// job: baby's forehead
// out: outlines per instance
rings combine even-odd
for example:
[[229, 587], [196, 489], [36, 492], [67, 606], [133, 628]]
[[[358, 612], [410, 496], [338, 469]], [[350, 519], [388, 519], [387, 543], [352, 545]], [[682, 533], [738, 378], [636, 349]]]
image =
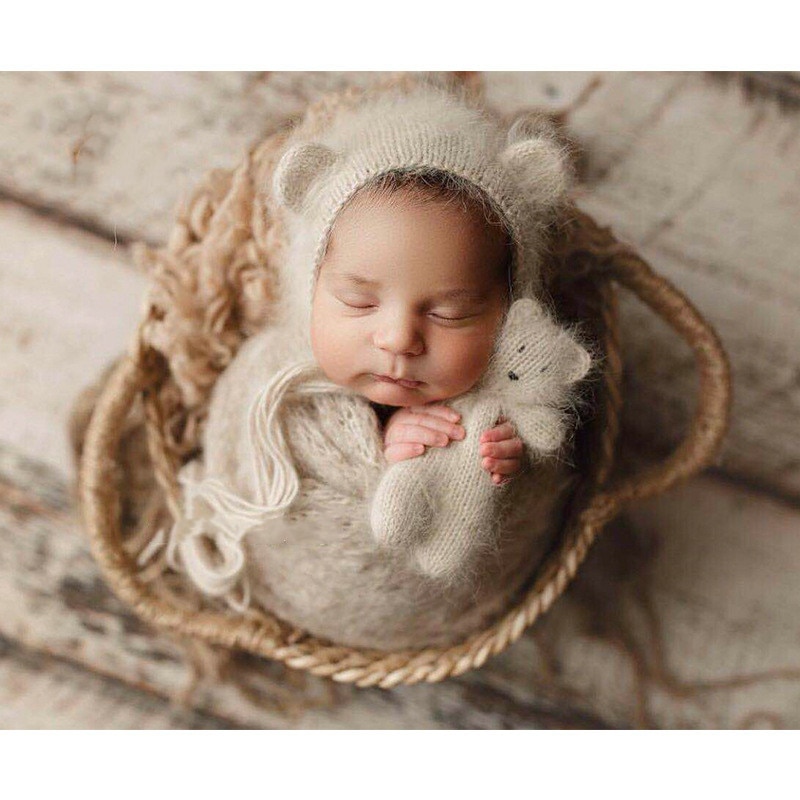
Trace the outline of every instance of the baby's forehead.
[[484, 209], [462, 196], [450, 194], [441, 195], [429, 192], [417, 186], [406, 186], [392, 190], [379, 190], [369, 187], [362, 188], [344, 206], [334, 220], [326, 241], [324, 257], [340, 256], [379, 244], [389, 246], [393, 244], [402, 245], [409, 238], [429, 236], [433, 230], [435, 237], [473, 249], [477, 248], [500, 255], [504, 261], [511, 259], [512, 243], [509, 233], [499, 220], [491, 218]]
[[361, 187], [345, 204], [334, 220], [334, 227], [343, 220], [363, 220], [391, 213], [399, 214], [408, 209], [428, 209], [439, 212], [447, 212], [446, 216], [452, 219], [469, 219], [486, 227], [490, 225], [486, 212], [475, 200], [451, 190], [427, 186], [421, 183], [387, 187], [382, 185]]
[[392, 293], [415, 297], [415, 301], [468, 303], [481, 302], [497, 287], [511, 287], [512, 256], [503, 232], [492, 240], [483, 230], [485, 220], [465, 220], [463, 211], [438, 203], [418, 203], [410, 205], [394, 204], [396, 197], [366, 198], [357, 201], [342, 213], [340, 227], [334, 226], [318, 274], [331, 290], [341, 289], [380, 294], [390, 298]]

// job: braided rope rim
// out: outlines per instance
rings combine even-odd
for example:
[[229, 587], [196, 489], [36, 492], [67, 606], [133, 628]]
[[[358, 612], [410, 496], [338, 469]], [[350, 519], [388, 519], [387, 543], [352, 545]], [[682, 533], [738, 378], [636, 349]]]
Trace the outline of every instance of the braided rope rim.
[[[138, 346], [118, 365], [97, 403], [86, 437], [80, 479], [82, 505], [92, 551], [113, 591], [148, 623], [217, 645], [238, 649], [283, 662], [287, 666], [361, 687], [437, 682], [481, 666], [491, 656], [503, 652], [552, 605], [570, 583], [604, 525], [628, 503], [657, 494], [708, 465], [715, 457], [727, 427], [730, 410], [730, 365], [717, 335], [685, 296], [648, 266], [632, 249], [618, 242], [607, 228], [600, 228], [589, 215], [575, 212], [590, 241], [587, 250], [600, 277], [606, 353], [602, 399], [604, 427], [589, 486], [584, 482], [585, 506], [577, 505], [564, 533], [560, 547], [550, 556], [533, 585], [516, 605], [494, 624], [453, 646], [389, 652], [340, 646], [288, 629], [277, 618], [237, 618], [212, 610], [188, 611], [162, 599], [137, 577], [136, 566], [122, 547], [118, 516], [119, 499], [114, 479], [115, 457], [122, 425], [138, 393], [144, 392], [148, 416], [157, 424], [157, 406], [147, 402], [148, 389], [159, 369], [153, 365], [152, 353]], [[628, 288], [692, 347], [699, 373], [698, 400], [689, 432], [669, 458], [613, 487], [603, 488], [612, 466], [619, 416], [621, 366], [618, 341], [616, 303], [611, 280]], [[166, 451], [151, 439], [150, 446], [159, 483], [166, 488], [169, 508], [174, 512], [180, 505], [174, 465]]]

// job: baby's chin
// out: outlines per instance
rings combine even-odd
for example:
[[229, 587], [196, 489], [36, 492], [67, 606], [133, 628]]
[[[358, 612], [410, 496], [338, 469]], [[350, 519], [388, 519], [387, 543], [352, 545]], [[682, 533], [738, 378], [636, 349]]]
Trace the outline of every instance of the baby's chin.
[[360, 385], [357, 390], [370, 401], [383, 405], [400, 406], [422, 405], [429, 402], [428, 385], [423, 383], [418, 387], [410, 388], [395, 384], [380, 381], [368, 376]]

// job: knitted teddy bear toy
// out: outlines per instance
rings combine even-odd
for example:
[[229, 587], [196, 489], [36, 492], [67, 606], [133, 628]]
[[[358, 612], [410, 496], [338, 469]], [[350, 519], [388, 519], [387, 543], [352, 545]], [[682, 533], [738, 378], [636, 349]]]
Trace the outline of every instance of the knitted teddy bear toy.
[[566, 416], [563, 410], [571, 386], [585, 376], [592, 362], [589, 353], [563, 328], [554, 322], [537, 302], [525, 297], [512, 303], [497, 342], [493, 358], [482, 380], [471, 390], [448, 404], [462, 415], [467, 437], [445, 449], [431, 448], [421, 459], [401, 461], [387, 468], [374, 497], [371, 512], [372, 532], [379, 544], [410, 551], [424, 574], [451, 583], [470, 571], [480, 555], [493, 546], [496, 493], [503, 490], [493, 486], [479, 465], [480, 432], [491, 427], [501, 414], [511, 421], [531, 454], [551, 454], [562, 445], [566, 432]]

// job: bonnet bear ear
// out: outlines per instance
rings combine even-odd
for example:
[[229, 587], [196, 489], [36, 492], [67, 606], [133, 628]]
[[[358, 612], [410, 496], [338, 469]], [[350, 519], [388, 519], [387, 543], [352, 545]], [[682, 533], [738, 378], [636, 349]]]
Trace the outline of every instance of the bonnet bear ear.
[[296, 212], [301, 210], [310, 188], [314, 182], [328, 172], [335, 162], [339, 159], [339, 155], [324, 145], [316, 143], [306, 143], [293, 146], [282, 156], [275, 170], [273, 178], [273, 190], [275, 198], [279, 203]]
[[507, 132], [505, 148], [500, 155], [500, 159], [528, 195], [542, 204], [550, 206], [562, 203], [569, 188], [571, 173], [569, 149], [559, 141], [553, 123], [544, 114], [526, 113], [516, 119]]

